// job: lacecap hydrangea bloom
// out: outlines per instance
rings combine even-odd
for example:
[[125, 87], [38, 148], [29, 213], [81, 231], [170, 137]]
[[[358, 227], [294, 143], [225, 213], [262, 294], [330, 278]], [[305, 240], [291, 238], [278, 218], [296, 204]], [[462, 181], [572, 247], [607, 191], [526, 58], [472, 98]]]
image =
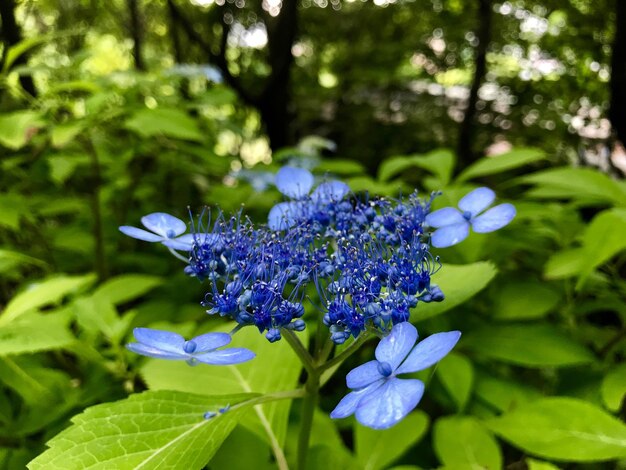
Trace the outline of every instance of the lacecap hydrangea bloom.
[[[185, 273], [205, 283], [208, 288], [202, 304], [209, 315], [217, 315], [235, 323], [234, 331], [247, 326], [255, 327], [272, 343], [287, 335], [291, 346], [310, 321], [317, 321], [327, 328], [328, 347], [316, 345], [315, 351], [332, 351], [332, 347], [349, 341], [348, 349], [360, 345], [363, 339], [375, 334], [383, 338], [376, 349], [376, 359], [357, 368], [348, 374], [347, 385], [352, 390], [336, 407], [331, 416], [338, 418], [354, 414], [361, 424], [378, 429], [386, 428], [398, 422], [419, 403], [425, 386], [418, 380], [398, 377], [403, 374], [428, 368], [444, 357], [458, 341], [460, 332], [435, 333], [416, 345], [417, 332], [409, 322], [421, 303], [442, 302], [446, 296], [432, 279], [442, 267], [439, 257], [431, 253], [431, 246], [444, 247], [454, 245], [468, 236], [470, 226], [479, 233], [497, 230], [510, 222], [516, 214], [513, 205], [502, 204], [487, 210], [496, 196], [489, 188], [478, 188], [460, 200], [458, 208], [446, 208], [430, 212], [434, 194], [422, 199], [417, 193], [396, 199], [356, 197], [344, 182], [324, 179], [318, 184], [309, 170], [284, 166], [275, 177], [275, 186], [288, 200], [278, 203], [270, 210], [266, 224], [255, 224], [241, 212], [228, 216], [218, 211], [211, 216], [208, 212], [193, 222], [190, 233], [186, 234], [186, 224], [173, 216], [157, 213], [144, 217], [141, 222], [154, 233], [127, 226], [119, 228], [127, 235], [142, 240], [162, 243], [172, 250], [184, 251], [186, 255], [176, 254], [186, 260]], [[241, 350], [217, 349], [228, 344], [226, 334], [212, 333], [187, 340], [170, 333], [138, 328], [135, 333], [137, 341], [128, 346], [132, 351], [152, 357], [185, 360], [190, 363], [231, 364], [251, 359], [253, 352]], [[318, 314], [305, 316], [305, 301], [311, 294], [310, 286], [314, 286], [318, 297], [310, 302]], [[307, 367], [307, 347], [294, 347]], [[315, 376], [316, 366], [311, 362], [306, 370]]]

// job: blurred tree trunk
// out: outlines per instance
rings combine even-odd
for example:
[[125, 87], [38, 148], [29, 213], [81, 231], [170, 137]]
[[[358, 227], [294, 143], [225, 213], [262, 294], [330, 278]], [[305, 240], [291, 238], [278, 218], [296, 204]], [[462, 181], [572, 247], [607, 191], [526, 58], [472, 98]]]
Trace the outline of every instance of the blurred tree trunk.
[[467, 166], [477, 159], [477, 155], [473, 151], [472, 146], [473, 142], [476, 112], [476, 106], [478, 99], [478, 93], [487, 71], [487, 63], [486, 56], [492, 33], [492, 0], [478, 0], [478, 27], [476, 33], [478, 44], [475, 51], [475, 66], [472, 84], [470, 90], [464, 118], [460, 126], [459, 135], [457, 143], [457, 154], [459, 158], [459, 169]]
[[626, 144], [626, 1], [622, 0], [616, 0], [616, 12], [615, 35], [612, 50], [610, 91], [611, 95], [609, 117], [616, 136], [623, 144]]
[[143, 27], [138, 0], [127, 0], [127, 6], [130, 18], [130, 34], [133, 41], [133, 57], [136, 69], [144, 72], [146, 69], [145, 63], [143, 59]]
[[[4, 50], [2, 59], [0, 61], [0, 68], [4, 65], [8, 49], [21, 41], [22, 37], [21, 31], [16, 21], [15, 14], [15, 4], [14, 0], [0, 0], [0, 17], [2, 24], [0, 35], [4, 44]], [[31, 75], [20, 75], [19, 80], [23, 89], [31, 95], [36, 96], [37, 92]], [[23, 65], [27, 63], [27, 54], [23, 53], [14, 61], [13, 65]]]
[[[201, 48], [208, 61], [219, 68], [226, 84], [233, 88], [244, 103], [258, 110], [273, 150], [283, 147], [292, 143], [290, 124], [292, 117], [290, 113], [290, 79], [293, 62], [292, 47], [296, 37], [298, 18], [297, 0], [283, 0], [282, 7], [275, 18], [263, 11], [261, 12], [266, 27], [268, 39], [268, 64], [271, 69], [270, 77], [248, 81], [252, 86], [243, 83], [240, 76], [236, 76], [231, 73], [226, 55], [227, 41], [231, 26], [224, 19], [228, 6], [223, 6], [213, 10], [216, 14], [212, 17], [214, 24], [218, 21], [221, 28], [221, 35], [219, 45], [199, 33], [192, 22], [186, 16], [182, 8], [173, 0], [167, 1], [172, 21], [171, 28], [179, 25], [189, 39]], [[172, 37], [175, 38], [175, 32], [171, 31]], [[261, 87], [256, 86], [262, 81]]]

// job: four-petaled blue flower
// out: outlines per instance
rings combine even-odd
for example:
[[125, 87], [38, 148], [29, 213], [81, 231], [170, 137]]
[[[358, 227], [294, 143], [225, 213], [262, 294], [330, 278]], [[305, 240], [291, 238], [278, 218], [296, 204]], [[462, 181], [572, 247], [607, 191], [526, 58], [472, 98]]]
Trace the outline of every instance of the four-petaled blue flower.
[[314, 182], [314, 176], [306, 169], [285, 166], [281, 168], [276, 175], [275, 184], [279, 192], [293, 200], [276, 204], [270, 211], [268, 217], [268, 227], [273, 230], [284, 230], [290, 228], [300, 219], [306, 218], [312, 214], [317, 208], [341, 201], [349, 191], [349, 187], [345, 183], [338, 181], [328, 181], [322, 183], [309, 195]]
[[482, 187], [474, 190], [462, 198], [458, 204], [459, 209], [451, 207], [442, 208], [427, 215], [425, 219], [426, 223], [436, 229], [432, 234], [431, 242], [434, 247], [443, 248], [454, 245], [464, 240], [469, 234], [470, 225], [475, 233], [487, 233], [500, 229], [509, 223], [516, 216], [516, 208], [511, 204], [501, 204], [490, 209], [483, 213], [482, 212], [494, 202], [495, 194], [490, 188]]
[[347, 386], [354, 390], [344, 397], [331, 413], [331, 418], [343, 418], [355, 414], [357, 420], [365, 426], [375, 429], [386, 429], [396, 424], [417, 406], [424, 392], [424, 383], [416, 379], [400, 379], [398, 375], [420, 371], [432, 366], [448, 354], [459, 340], [461, 333], [456, 331], [437, 333], [416, 344], [418, 337], [417, 329], [407, 321], [395, 325], [388, 336], [381, 340], [375, 351], [376, 360], [368, 362], [352, 370], [346, 377]]
[[230, 343], [232, 338], [228, 333], [215, 332], [204, 334], [187, 341], [181, 335], [171, 332], [146, 328], [135, 328], [133, 332], [137, 343], [128, 343], [127, 348], [136, 353], [149, 357], [173, 360], [186, 360], [191, 366], [200, 362], [213, 365], [226, 365], [242, 363], [253, 359], [256, 355], [251, 351], [244, 348], [234, 348], [218, 349]]
[[131, 226], [120, 226], [119, 230], [126, 235], [141, 240], [151, 242], [160, 242], [170, 248], [178, 250], [189, 251], [192, 249], [194, 238], [193, 234], [188, 234], [182, 235], [187, 229], [187, 225], [181, 220], [169, 214], [156, 212], [149, 214], [141, 218], [142, 224], [152, 232]]

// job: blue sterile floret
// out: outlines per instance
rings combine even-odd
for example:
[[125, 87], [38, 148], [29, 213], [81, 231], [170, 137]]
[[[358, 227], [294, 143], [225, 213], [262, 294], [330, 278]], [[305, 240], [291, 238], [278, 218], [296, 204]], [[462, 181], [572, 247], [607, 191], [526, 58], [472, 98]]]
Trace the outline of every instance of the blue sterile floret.
[[186, 223], [179, 219], [169, 214], [156, 212], [149, 214], [141, 218], [142, 224], [151, 232], [132, 226], [120, 226], [119, 230], [128, 236], [141, 240], [151, 242], [159, 242], [169, 247], [177, 250], [188, 251], [191, 249], [194, 239], [192, 234], [187, 234], [183, 235], [187, 228]]
[[470, 227], [477, 233], [486, 233], [495, 231], [505, 226], [512, 221], [516, 214], [516, 208], [510, 203], [501, 204], [485, 211], [495, 201], [495, 194], [490, 188], [482, 187], [470, 192], [459, 201], [458, 209], [450, 207], [442, 208], [427, 215], [425, 220], [428, 225], [437, 229], [432, 234], [432, 245], [439, 248], [448, 247], [459, 243], [468, 237]]
[[346, 378], [347, 385], [352, 391], [342, 399], [331, 413], [331, 418], [344, 418], [354, 414], [360, 423], [374, 429], [386, 429], [396, 424], [415, 408], [421, 399], [424, 391], [424, 383], [416, 379], [404, 379], [397, 376], [423, 370], [435, 364], [448, 354], [459, 340], [462, 333], [455, 331], [434, 334], [416, 344], [418, 337], [417, 329], [407, 321], [395, 325], [387, 336], [381, 340], [375, 351], [376, 359], [361, 365], [349, 372]]
[[253, 359], [256, 355], [251, 351], [244, 348], [232, 348], [218, 349], [229, 344], [233, 338], [227, 333], [216, 332], [208, 333], [198, 336], [186, 341], [181, 335], [167, 331], [145, 328], [135, 328], [133, 332], [137, 342], [127, 344], [127, 348], [136, 353], [149, 357], [173, 360], [184, 360], [190, 365], [194, 365], [200, 362], [213, 365], [228, 365], [241, 363]]

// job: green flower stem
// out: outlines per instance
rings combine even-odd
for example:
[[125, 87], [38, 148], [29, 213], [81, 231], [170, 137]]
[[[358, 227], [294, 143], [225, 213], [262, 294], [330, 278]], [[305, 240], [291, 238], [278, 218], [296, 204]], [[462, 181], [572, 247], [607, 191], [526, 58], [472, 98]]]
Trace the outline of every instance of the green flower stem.
[[316, 374], [315, 363], [312, 357], [308, 351], [304, 346], [298, 337], [292, 331], [287, 329], [283, 329], [282, 334], [284, 338], [288, 343], [294, 351], [301, 361], [304, 367], [307, 371], [310, 376]]
[[366, 331], [360, 335], [349, 345], [339, 354], [332, 359], [319, 366], [317, 369], [318, 373], [324, 372], [325, 370], [329, 369], [342, 362], [355, 352], [372, 336]]
[[319, 380], [319, 374], [316, 372], [309, 375], [305, 386], [306, 392], [302, 405], [300, 427], [298, 439], [297, 466], [297, 470], [305, 470], [306, 468], [309, 446], [309, 442], [311, 434], [315, 410], [317, 406], [320, 385]]

